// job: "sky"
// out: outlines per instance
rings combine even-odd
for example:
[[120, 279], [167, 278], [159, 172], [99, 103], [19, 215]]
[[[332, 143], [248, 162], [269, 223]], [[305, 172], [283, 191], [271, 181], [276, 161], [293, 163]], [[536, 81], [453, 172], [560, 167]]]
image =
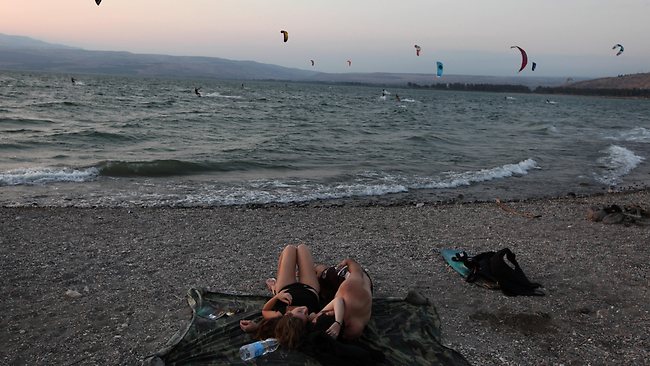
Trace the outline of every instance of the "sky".
[[[445, 73], [470, 75], [591, 77], [650, 72], [650, 0], [272, 0], [103, 0], [99, 7], [94, 0], [0, 0], [0, 33], [30, 37], [49, 42], [89, 49], [177, 55], [218, 57], [235, 60], [249, 60], [289, 67], [336, 73], [361, 72], [434, 73], [436, 60], [445, 63]], [[537, 63], [536, 72], [528, 68], [518, 74], [521, 57], [514, 44], [527, 50], [529, 60]], [[622, 43], [626, 51], [617, 57], [612, 45]], [[280, 30], [289, 31], [289, 41], [284, 44]], [[422, 47], [421, 56], [416, 56], [414, 44]]]

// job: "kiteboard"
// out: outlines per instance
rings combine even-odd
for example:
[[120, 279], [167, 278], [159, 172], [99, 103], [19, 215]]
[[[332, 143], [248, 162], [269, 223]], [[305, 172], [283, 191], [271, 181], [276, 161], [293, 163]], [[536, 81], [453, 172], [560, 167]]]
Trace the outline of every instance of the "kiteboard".
[[[470, 275], [470, 270], [460, 261], [456, 261], [452, 259], [458, 254], [463, 253], [463, 250], [453, 249], [442, 249], [440, 253], [448, 265], [462, 277], [466, 279]], [[473, 283], [480, 286], [493, 289], [498, 287], [498, 285], [494, 283], [479, 277]]]
[[470, 272], [470, 271], [462, 262], [458, 261], [454, 261], [453, 258], [458, 254], [460, 254], [464, 251], [453, 249], [442, 249], [441, 254], [449, 266], [457, 272], [464, 278], [467, 278]]

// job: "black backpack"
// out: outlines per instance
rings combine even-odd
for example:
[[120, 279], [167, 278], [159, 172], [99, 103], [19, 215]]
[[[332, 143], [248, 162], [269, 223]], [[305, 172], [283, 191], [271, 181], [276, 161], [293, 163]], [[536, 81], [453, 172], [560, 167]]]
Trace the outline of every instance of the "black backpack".
[[504, 294], [511, 296], [523, 295], [526, 296], [542, 296], [545, 294], [538, 288], [543, 287], [541, 284], [530, 282], [516, 260], [515, 254], [507, 247], [496, 252], [490, 251], [481, 253], [475, 256], [470, 257], [464, 252], [457, 254], [453, 260], [462, 262], [471, 272], [465, 280], [468, 282], [484, 281], [498, 285]]

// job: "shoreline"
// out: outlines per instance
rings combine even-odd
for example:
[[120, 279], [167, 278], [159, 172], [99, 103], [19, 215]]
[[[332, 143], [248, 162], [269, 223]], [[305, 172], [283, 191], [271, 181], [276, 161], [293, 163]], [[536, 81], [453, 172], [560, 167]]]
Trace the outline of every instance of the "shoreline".
[[[626, 194], [646, 191], [650, 190], [650, 186], [646, 183], [634, 183], [623, 186], [607, 188], [603, 186], [598, 189], [581, 190], [577, 185], [576, 189], [560, 192], [522, 195], [522, 192], [511, 192], [496, 189], [491, 185], [501, 182], [484, 182], [488, 187], [487, 192], [472, 186], [465, 187], [461, 190], [457, 187], [446, 189], [435, 188], [431, 189], [416, 189], [405, 192], [401, 192], [373, 195], [312, 199], [284, 202], [256, 202], [225, 204], [180, 204], [176, 203], [158, 204], [130, 203], [121, 202], [112, 205], [92, 203], [75, 204], [73, 198], [59, 198], [62, 202], [54, 204], [45, 204], [35, 201], [9, 204], [0, 202], [0, 208], [52, 208], [93, 209], [212, 209], [231, 208], [252, 209], [305, 207], [314, 208], [337, 207], [371, 207], [375, 206], [384, 207], [406, 206], [421, 204], [430, 205], [471, 204], [493, 203], [497, 199], [506, 202], [533, 202], [549, 200], [587, 198], [615, 194]], [[39, 193], [38, 197], [46, 197]]]
[[[250, 207], [243, 206], [127, 208], [0, 207], [0, 251], [2, 258], [2, 302], [0, 364], [138, 364], [144, 357], [161, 349], [192, 315], [183, 296], [190, 287], [203, 287], [226, 292], [266, 294], [264, 279], [273, 275], [280, 249], [287, 243], [305, 242], [312, 248], [316, 261], [335, 263], [346, 256], [353, 256], [372, 274], [377, 297], [405, 296], [409, 289], [417, 289], [430, 299], [441, 317], [442, 345], [454, 348], [475, 365], [602, 364], [641, 364], [650, 358], [650, 342], [643, 324], [650, 324], [650, 289], [648, 285], [650, 229], [647, 222], [630, 225], [609, 225], [584, 219], [590, 206], [637, 204], [650, 210], [650, 190], [643, 188], [635, 191], [571, 197], [505, 201], [513, 210], [541, 215], [533, 220], [504, 210], [492, 202], [453, 202], [418, 205], [413, 200], [391, 205], [339, 203]], [[545, 297], [511, 297], [467, 283], [447, 268], [437, 251], [443, 248], [463, 248], [471, 254], [510, 247], [530, 281], [543, 283]], [[80, 295], [66, 296], [67, 290], [75, 291]]]

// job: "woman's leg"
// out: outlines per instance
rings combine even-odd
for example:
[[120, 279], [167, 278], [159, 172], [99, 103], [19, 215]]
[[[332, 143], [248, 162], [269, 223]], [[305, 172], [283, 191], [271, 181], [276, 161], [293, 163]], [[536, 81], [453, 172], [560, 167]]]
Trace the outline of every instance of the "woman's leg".
[[297, 262], [297, 248], [293, 245], [287, 245], [283, 250], [280, 256], [276, 278], [275, 291], [280, 291], [284, 287], [291, 284], [296, 282], [295, 270]]
[[330, 266], [323, 265], [325, 264], [316, 263], [314, 267], [314, 270], [317, 277], [321, 277], [319, 276]]
[[320, 287], [316, 273], [314, 269], [314, 261], [310, 249], [306, 245], [300, 244], [297, 248], [297, 259], [298, 263], [299, 279], [301, 283], [308, 285], [312, 287], [318, 292], [320, 291]]

